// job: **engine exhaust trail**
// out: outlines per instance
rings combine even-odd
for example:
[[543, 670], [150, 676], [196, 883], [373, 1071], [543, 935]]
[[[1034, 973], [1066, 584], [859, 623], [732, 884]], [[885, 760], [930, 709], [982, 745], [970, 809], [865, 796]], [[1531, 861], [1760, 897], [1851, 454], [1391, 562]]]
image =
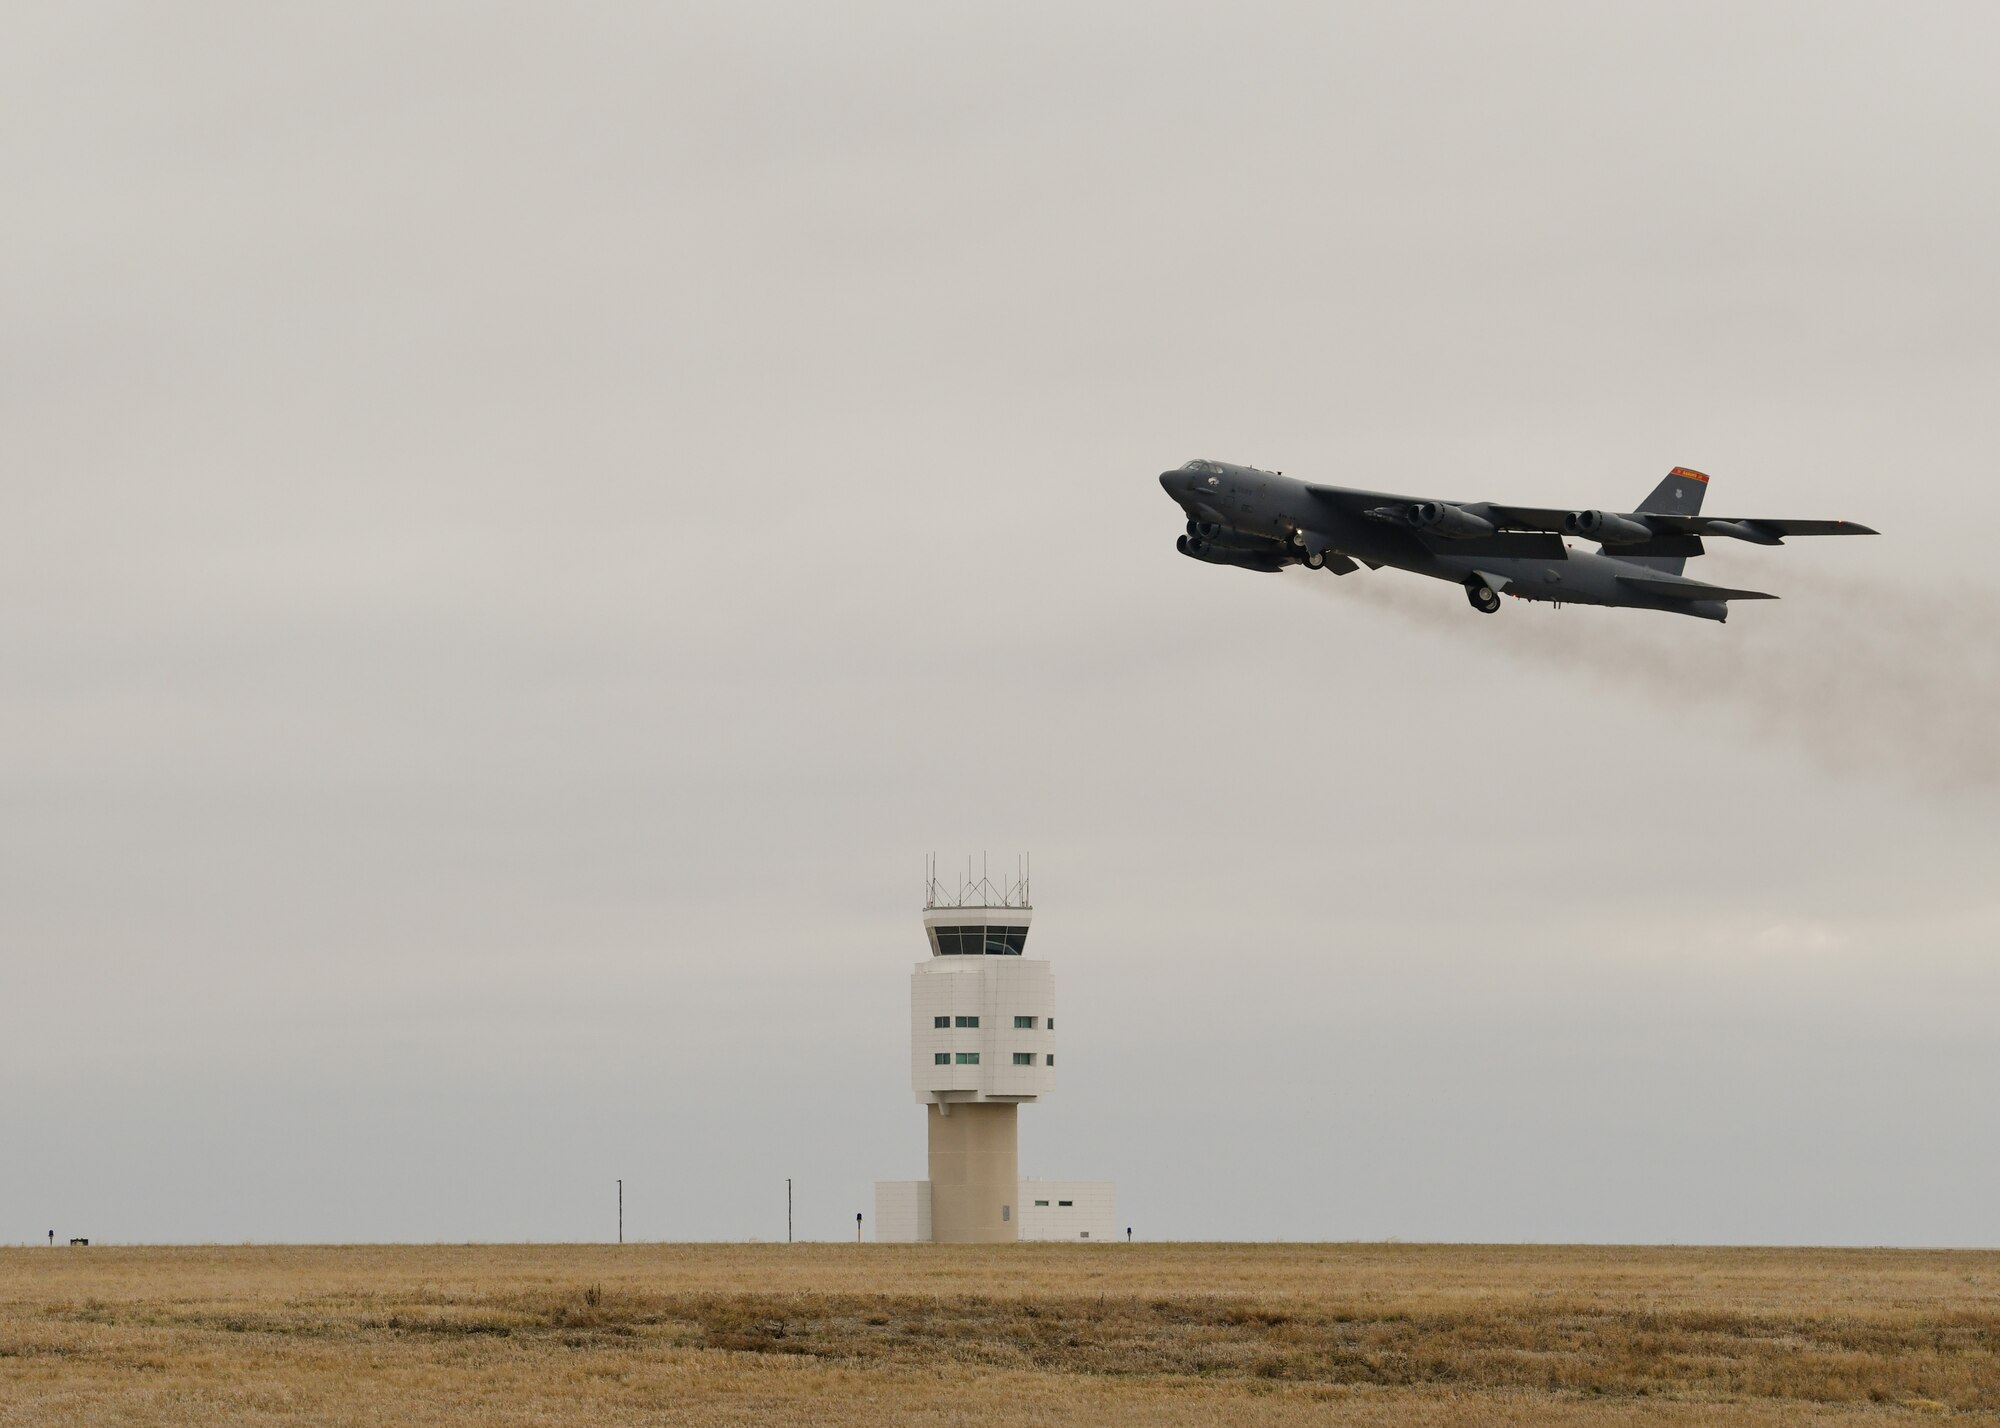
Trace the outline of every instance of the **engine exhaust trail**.
[[[1732, 718], [1769, 741], [1796, 748], [1829, 771], [1894, 780], [1932, 792], [1987, 792], [2000, 783], [2000, 594], [1963, 588], [1920, 597], [1907, 589], [1813, 574], [1791, 574], [1776, 585], [1785, 600], [1740, 610], [1725, 627], [1668, 615], [1571, 606], [1560, 610], [1509, 599], [1498, 616], [1481, 616], [1453, 586], [1381, 571], [1334, 578], [1299, 571], [1282, 578], [1327, 599], [1367, 605], [1439, 634], [1684, 707]], [[1723, 559], [1709, 562], [1714, 579], [1736, 584]]]

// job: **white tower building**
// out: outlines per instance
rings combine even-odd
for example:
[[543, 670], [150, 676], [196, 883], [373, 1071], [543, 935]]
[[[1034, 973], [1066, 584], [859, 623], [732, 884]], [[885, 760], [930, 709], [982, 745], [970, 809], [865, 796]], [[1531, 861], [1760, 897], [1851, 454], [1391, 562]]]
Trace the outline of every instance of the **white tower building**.
[[[931, 870], [923, 919], [930, 954], [911, 974], [911, 1086], [928, 1119], [928, 1181], [879, 1183], [877, 1187], [877, 1239], [970, 1243], [1010, 1242], [1023, 1237], [1022, 1185], [1018, 1165], [1018, 1110], [1056, 1088], [1055, 984], [1049, 963], [1024, 956], [1032, 915], [1026, 866], [1012, 882], [967, 878], [957, 894], [947, 894]], [[1111, 1185], [1099, 1183], [1059, 1201], [1064, 1210], [1078, 1201], [1090, 1211], [1071, 1217], [1049, 1215], [1051, 1194], [1038, 1189], [1039, 1213], [1029, 1223], [1030, 1238], [1110, 1238], [1116, 1213]]]

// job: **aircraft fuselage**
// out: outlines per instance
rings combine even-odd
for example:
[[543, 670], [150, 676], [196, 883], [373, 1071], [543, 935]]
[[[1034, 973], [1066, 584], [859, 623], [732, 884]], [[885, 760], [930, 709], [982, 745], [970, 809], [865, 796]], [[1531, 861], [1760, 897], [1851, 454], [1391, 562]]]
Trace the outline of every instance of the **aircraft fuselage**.
[[[1656, 609], [1720, 621], [1727, 618], [1727, 602], [1699, 598], [1700, 582], [1687, 581], [1689, 598], [1664, 599], [1633, 588], [1630, 579], [1660, 581], [1660, 570], [1602, 553], [1578, 550], [1554, 536], [1512, 538], [1513, 544], [1539, 539], [1549, 553], [1529, 556], [1501, 553], [1510, 540], [1428, 541], [1408, 527], [1354, 513], [1378, 494], [1341, 488], [1341, 495], [1355, 499], [1338, 506], [1305, 482], [1255, 468], [1206, 461], [1160, 474], [1161, 485], [1189, 517], [1190, 532], [1181, 549], [1188, 554], [1187, 540], [1221, 543], [1200, 558], [1267, 571], [1324, 559], [1336, 569], [1352, 568], [1339, 557], [1452, 582], [1475, 592], [1483, 583], [1522, 600]], [[1409, 498], [1379, 493], [1380, 504], [1386, 508]], [[1212, 538], [1193, 533], [1212, 528]]]

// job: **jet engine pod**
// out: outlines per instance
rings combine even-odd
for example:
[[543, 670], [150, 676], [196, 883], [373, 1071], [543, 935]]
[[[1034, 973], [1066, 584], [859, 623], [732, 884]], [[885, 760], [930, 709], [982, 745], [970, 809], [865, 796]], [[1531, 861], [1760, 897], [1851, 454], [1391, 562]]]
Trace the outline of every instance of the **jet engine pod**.
[[1425, 501], [1412, 504], [1407, 511], [1407, 520], [1411, 527], [1444, 537], [1455, 539], [1471, 539], [1495, 534], [1498, 528], [1494, 523], [1470, 510], [1445, 502]]
[[1622, 515], [1593, 510], [1568, 513], [1562, 519], [1564, 534], [1591, 539], [1606, 545], [1640, 544], [1654, 540], [1657, 534], [1643, 521]]
[[1782, 536], [1754, 522], [1711, 520], [1703, 528], [1703, 534], [1719, 535], [1765, 545], [1783, 545]]
[[1229, 565], [1251, 570], [1274, 573], [1285, 568], [1290, 562], [1274, 548], [1250, 549], [1219, 545], [1183, 535], [1177, 538], [1177, 548], [1182, 554], [1207, 563]]

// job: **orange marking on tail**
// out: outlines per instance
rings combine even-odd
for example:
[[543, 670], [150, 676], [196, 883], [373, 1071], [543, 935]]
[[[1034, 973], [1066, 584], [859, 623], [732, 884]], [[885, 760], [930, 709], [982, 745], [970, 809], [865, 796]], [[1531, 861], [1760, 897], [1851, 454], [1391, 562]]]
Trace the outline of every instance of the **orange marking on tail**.
[[1676, 467], [1669, 472], [1670, 476], [1681, 476], [1701, 482], [1705, 484], [1711, 479], [1705, 474], [1688, 468]]

